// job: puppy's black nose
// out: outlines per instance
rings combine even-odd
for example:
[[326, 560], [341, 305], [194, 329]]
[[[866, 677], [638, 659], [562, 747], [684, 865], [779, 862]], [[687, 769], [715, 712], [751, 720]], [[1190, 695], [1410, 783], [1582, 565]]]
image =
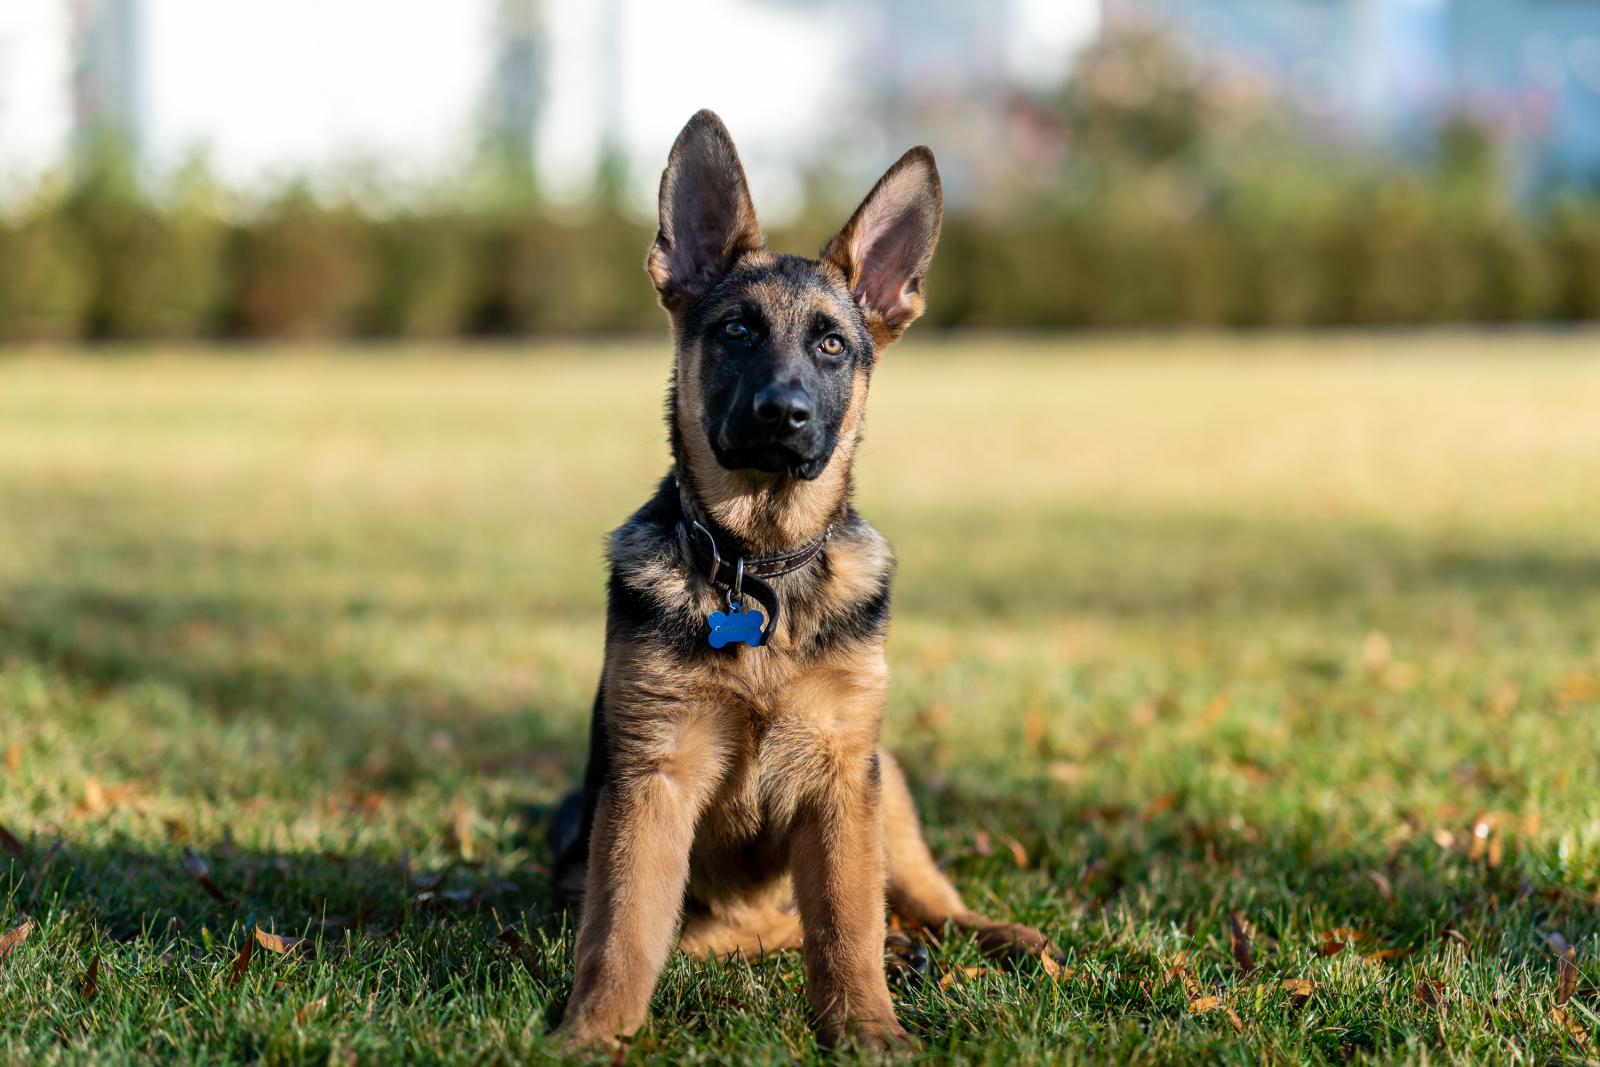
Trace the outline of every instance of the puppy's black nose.
[[806, 426], [812, 418], [813, 410], [810, 398], [804, 390], [796, 387], [773, 384], [761, 389], [754, 398], [754, 414], [759, 422], [774, 429], [798, 430]]

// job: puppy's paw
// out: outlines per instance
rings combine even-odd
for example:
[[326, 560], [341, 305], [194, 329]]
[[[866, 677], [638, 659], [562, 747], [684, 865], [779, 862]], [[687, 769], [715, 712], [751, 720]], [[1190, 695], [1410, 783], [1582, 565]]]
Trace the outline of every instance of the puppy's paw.
[[592, 1061], [607, 1059], [625, 1044], [624, 1040], [613, 1034], [580, 1027], [570, 1027], [563, 1026], [551, 1034], [562, 1056], [582, 1061]]
[[973, 933], [981, 949], [990, 956], [1013, 961], [1019, 961], [1025, 958], [1047, 955], [1059, 962], [1063, 959], [1061, 952], [1047, 937], [1037, 930], [1021, 924], [993, 922], [985, 922], [973, 928]]
[[819, 1044], [829, 1050], [848, 1049], [860, 1052], [890, 1054], [915, 1051], [918, 1047], [918, 1041], [896, 1021], [891, 1019], [886, 1021], [854, 1020], [819, 1026], [817, 1035]]

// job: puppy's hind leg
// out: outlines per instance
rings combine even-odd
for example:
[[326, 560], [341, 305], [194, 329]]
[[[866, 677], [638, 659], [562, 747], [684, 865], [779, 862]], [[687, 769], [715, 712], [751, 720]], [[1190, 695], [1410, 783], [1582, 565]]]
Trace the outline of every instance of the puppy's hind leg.
[[1025, 925], [994, 921], [970, 910], [937, 864], [924, 841], [911, 794], [899, 766], [887, 751], [879, 748], [888, 871], [888, 898], [892, 909], [935, 933], [949, 924], [961, 930], [972, 932], [983, 950], [992, 955], [1012, 957], [1034, 956], [1047, 952], [1058, 956], [1058, 950], [1042, 933]]

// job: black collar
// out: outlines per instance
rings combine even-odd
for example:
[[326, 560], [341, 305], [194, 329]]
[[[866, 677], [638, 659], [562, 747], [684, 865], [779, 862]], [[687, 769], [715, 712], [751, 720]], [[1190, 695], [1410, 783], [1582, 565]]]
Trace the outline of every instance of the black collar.
[[[781, 607], [777, 591], [769, 581], [802, 569], [819, 556], [834, 532], [834, 524], [830, 523], [818, 537], [795, 549], [767, 556], [755, 557], [736, 553], [743, 546], [734, 538], [716, 527], [697, 506], [682, 478], [675, 478], [682, 517], [677, 525], [677, 534], [691, 567], [714, 588], [726, 590], [729, 604], [747, 594], [768, 610], [768, 620], [763, 634], [768, 640], [775, 631]], [[730, 554], [724, 555], [721, 548], [729, 548]]]

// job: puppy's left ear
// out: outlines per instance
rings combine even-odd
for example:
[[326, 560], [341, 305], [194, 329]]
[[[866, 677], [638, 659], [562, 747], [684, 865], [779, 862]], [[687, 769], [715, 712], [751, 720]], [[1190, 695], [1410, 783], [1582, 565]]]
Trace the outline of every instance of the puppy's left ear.
[[880, 179], [845, 226], [823, 250], [822, 257], [842, 270], [879, 349], [894, 341], [925, 309], [924, 278], [933, 257], [942, 220], [942, 188], [933, 154], [926, 146], [918, 146], [905, 153]]

